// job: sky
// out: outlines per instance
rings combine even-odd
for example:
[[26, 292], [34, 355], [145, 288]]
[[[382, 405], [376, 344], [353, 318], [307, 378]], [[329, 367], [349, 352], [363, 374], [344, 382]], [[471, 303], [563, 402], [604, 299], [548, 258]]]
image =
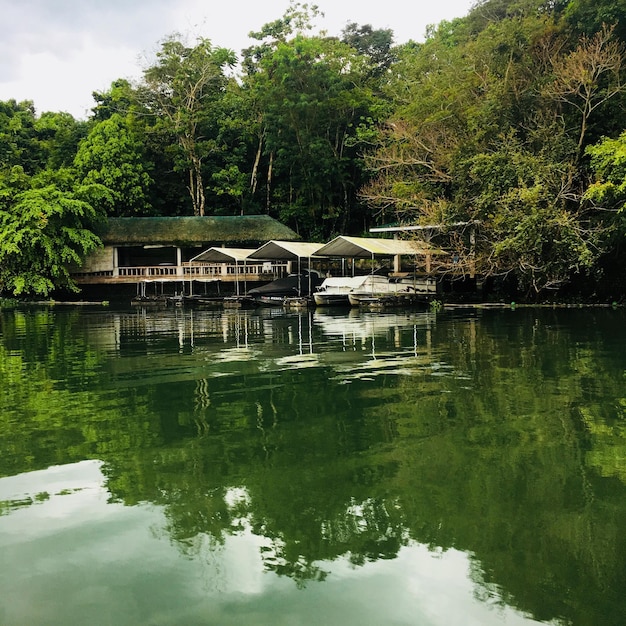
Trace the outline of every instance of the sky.
[[[287, 0], [93, 0], [0, 0], [0, 100], [33, 100], [37, 114], [47, 111], [66, 111], [78, 119], [87, 119], [94, 104], [92, 91], [106, 91], [115, 79], [137, 80], [153, 58], [161, 40], [178, 32], [192, 44], [196, 37], [208, 38], [214, 46], [230, 48], [238, 53], [253, 42], [247, 36], [250, 31], [258, 31], [264, 24], [282, 17], [289, 5]], [[422, 40], [428, 25], [466, 15], [476, 0], [317, 0], [316, 4], [325, 16], [316, 21], [317, 30], [324, 30], [330, 35], [339, 35], [347, 23], [369, 24], [374, 28], [389, 28], [393, 30], [395, 43]]]

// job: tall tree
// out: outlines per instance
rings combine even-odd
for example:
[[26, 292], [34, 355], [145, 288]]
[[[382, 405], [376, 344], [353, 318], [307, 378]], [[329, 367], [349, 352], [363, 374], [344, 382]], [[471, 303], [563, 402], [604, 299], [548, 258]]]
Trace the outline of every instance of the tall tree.
[[355, 49], [361, 54], [369, 58], [372, 67], [371, 71], [373, 75], [379, 75], [387, 71], [397, 58], [393, 50], [393, 31], [390, 29], [375, 29], [369, 24], [359, 26], [357, 23], [351, 22], [342, 30], [342, 41]]
[[113, 206], [107, 206], [109, 216], [133, 216], [146, 214], [150, 211], [149, 198], [149, 191], [152, 184], [151, 178], [147, 171], [149, 164], [146, 160], [142, 145], [134, 135], [126, 120], [119, 113], [114, 113], [111, 117], [99, 122], [93, 127], [85, 140], [81, 143], [75, 158], [74, 163], [77, 178], [83, 186], [96, 183], [108, 188], [113, 199]]
[[201, 216], [205, 214], [205, 183], [203, 175], [203, 161], [216, 147], [214, 122], [227, 84], [226, 70], [234, 65], [236, 60], [234, 53], [224, 48], [214, 48], [207, 39], [200, 39], [192, 48], [174, 37], [163, 42], [155, 64], [144, 71], [144, 92], [146, 106], [154, 115], [156, 120], [155, 129], [171, 137], [179, 147], [176, 163], [176, 168], [187, 173], [187, 186], [191, 201], [194, 215]]
[[332, 233], [354, 227], [357, 188], [363, 180], [358, 155], [358, 130], [364, 126], [371, 126], [380, 114], [380, 108], [370, 81], [371, 60], [352, 47], [336, 39], [323, 36], [307, 36], [302, 32], [309, 22], [298, 21], [300, 31], [292, 37], [293, 22], [289, 13], [283, 20], [267, 25], [256, 36], [262, 40], [260, 45], [247, 51], [244, 65], [247, 69], [245, 84], [257, 115], [258, 149], [252, 172], [252, 186], [255, 190], [263, 172], [266, 192], [266, 209], [289, 223], [305, 236], [323, 238]]
[[624, 45], [613, 37], [615, 28], [603, 25], [601, 29], [592, 36], [583, 35], [580, 44], [571, 53], [554, 59], [553, 64], [554, 80], [546, 86], [546, 94], [574, 109], [578, 114], [578, 149], [577, 158], [582, 157], [587, 137], [588, 127], [594, 113], [609, 100], [626, 91], [622, 76], [625, 58]]
[[37, 141], [37, 134], [35, 129], [36, 119], [34, 105], [32, 101], [17, 102], [13, 99], [5, 102], [0, 102], [0, 169], [8, 168], [19, 165], [29, 175], [38, 172], [45, 164], [45, 157]]

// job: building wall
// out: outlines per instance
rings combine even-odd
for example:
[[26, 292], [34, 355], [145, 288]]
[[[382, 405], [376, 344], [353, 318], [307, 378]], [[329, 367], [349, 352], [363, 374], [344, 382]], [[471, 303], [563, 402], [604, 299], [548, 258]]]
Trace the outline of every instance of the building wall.
[[83, 273], [112, 272], [114, 268], [115, 248], [113, 246], [105, 246], [90, 253], [80, 268], [76, 268], [77, 272]]

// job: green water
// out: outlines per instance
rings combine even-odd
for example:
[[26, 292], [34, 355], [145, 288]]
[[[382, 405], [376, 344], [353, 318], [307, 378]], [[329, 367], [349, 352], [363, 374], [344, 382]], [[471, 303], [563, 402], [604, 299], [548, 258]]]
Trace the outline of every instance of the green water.
[[626, 313], [607, 309], [538, 309], [381, 313], [316, 311], [290, 314], [277, 310], [242, 312], [57, 309], [4, 311], [0, 318], [0, 625], [321, 624], [459, 626], [550, 624], [605, 626], [626, 624]]

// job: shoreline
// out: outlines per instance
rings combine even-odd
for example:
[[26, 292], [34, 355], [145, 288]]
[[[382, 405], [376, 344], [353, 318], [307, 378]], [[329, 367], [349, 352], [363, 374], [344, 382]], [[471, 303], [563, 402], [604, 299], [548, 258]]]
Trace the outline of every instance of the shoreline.
[[524, 303], [512, 302], [508, 303], [504, 302], [468, 303], [449, 303], [443, 302], [442, 309], [464, 308], [491, 309], [541, 308], [623, 308], [624, 304], [615, 302], [611, 303]]
[[[569, 308], [573, 309], [596, 308], [610, 308], [615, 309], [624, 308], [625, 304], [616, 302], [608, 303], [572, 303], [562, 302], [544, 303], [514, 302], [447, 302], [433, 299], [430, 306], [432, 310], [473, 309], [509, 309], [514, 310], [520, 308]], [[98, 307], [105, 308], [111, 306], [111, 301], [107, 300], [96, 301], [68, 300], [34, 300], [0, 299], [0, 310], [21, 307], [52, 307], [56, 306], [73, 307]], [[116, 308], [114, 302], [112, 308]]]

